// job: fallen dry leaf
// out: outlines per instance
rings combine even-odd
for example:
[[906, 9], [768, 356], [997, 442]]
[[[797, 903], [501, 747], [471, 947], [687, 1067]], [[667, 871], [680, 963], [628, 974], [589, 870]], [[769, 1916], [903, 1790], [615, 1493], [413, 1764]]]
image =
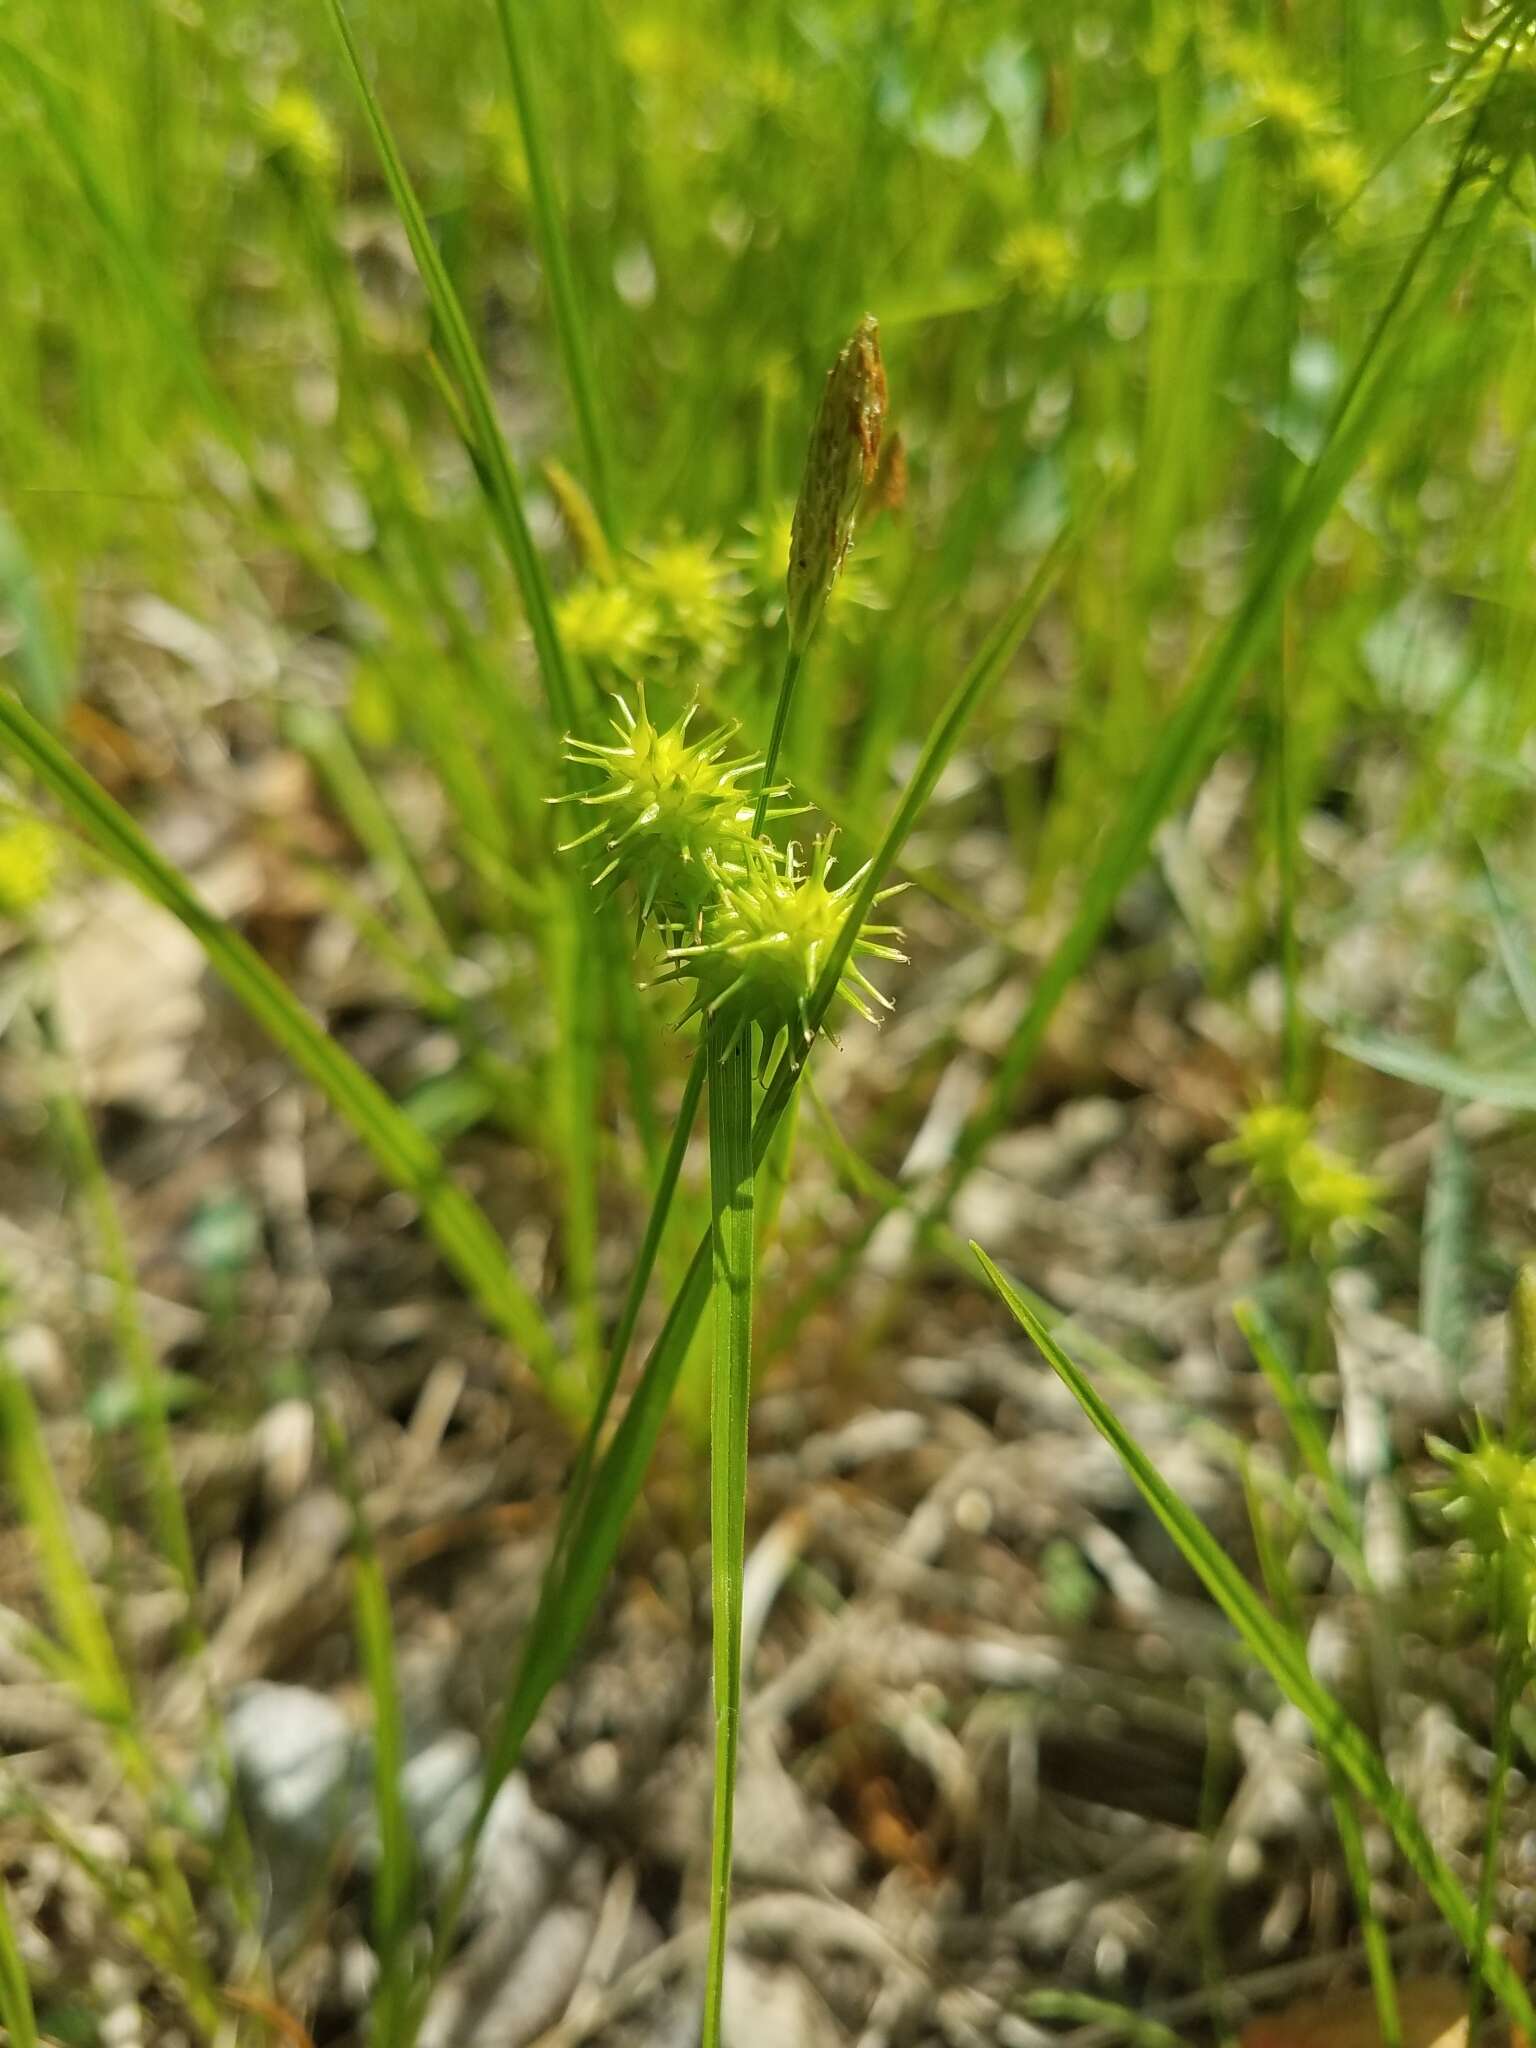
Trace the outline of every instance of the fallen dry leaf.
[[[1324, 1997], [1303, 2000], [1281, 2010], [1256, 2017], [1241, 2030], [1241, 2048], [1379, 2048], [1382, 2036], [1370, 1987], [1358, 1986]], [[1400, 1981], [1399, 1993], [1403, 2048], [1466, 2048], [1468, 1989], [1464, 1982], [1448, 1976], [1427, 1976]]]

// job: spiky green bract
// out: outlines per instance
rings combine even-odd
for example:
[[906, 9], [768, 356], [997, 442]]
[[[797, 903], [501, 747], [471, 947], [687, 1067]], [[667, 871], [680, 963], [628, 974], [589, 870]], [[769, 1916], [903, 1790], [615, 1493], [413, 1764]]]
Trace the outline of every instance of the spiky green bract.
[[694, 928], [721, 875], [741, 874], [752, 839], [753, 802], [737, 785], [763, 766], [753, 757], [726, 758], [735, 727], [727, 724], [697, 741], [687, 736], [697, 705], [665, 728], [653, 723], [641, 691], [637, 711], [617, 697], [616, 746], [567, 737], [565, 757], [575, 765], [600, 769], [602, 780], [568, 800], [602, 811], [598, 821], [560, 850], [596, 843], [604, 854], [594, 885], [627, 879], [634, 884], [642, 922], [653, 920], [669, 935]]
[[1507, 7], [1489, 7], [1481, 20], [1452, 41], [1454, 87], [1443, 110], [1448, 117], [1465, 116], [1475, 125], [1469, 142], [1473, 153], [1485, 162], [1517, 164], [1527, 157], [1536, 159], [1536, 22]]
[[1464, 1588], [1507, 1651], [1516, 1651], [1529, 1669], [1536, 1652], [1536, 1462], [1480, 1427], [1475, 1441], [1464, 1451], [1434, 1439], [1430, 1447], [1448, 1470], [1448, 1482], [1432, 1494], [1464, 1546], [1460, 1560]]
[[[809, 1006], [822, 968], [830, 955], [852, 907], [850, 899], [864, 873], [862, 869], [833, 886], [832, 835], [813, 844], [808, 866], [793, 843], [780, 860], [765, 842], [752, 842], [739, 873], [716, 868], [716, 888], [695, 940], [669, 948], [673, 980], [695, 979], [699, 990], [688, 1014], [702, 1012], [728, 1027], [723, 1036], [727, 1045], [754, 1023], [762, 1032], [765, 1069], [785, 1043], [806, 1043], [811, 1035]], [[901, 936], [896, 926], [866, 922], [858, 929], [837, 992], [864, 1018], [874, 1021], [873, 1003], [888, 1009], [889, 1001], [858, 968], [855, 955], [903, 961], [906, 957], [890, 941]]]

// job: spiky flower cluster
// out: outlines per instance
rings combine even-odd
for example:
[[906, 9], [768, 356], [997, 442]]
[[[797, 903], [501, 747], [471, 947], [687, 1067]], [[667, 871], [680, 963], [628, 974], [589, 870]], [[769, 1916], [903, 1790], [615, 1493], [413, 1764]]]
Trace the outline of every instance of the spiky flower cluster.
[[[695, 672], [718, 673], [736, 652], [745, 622], [734, 565], [721, 557], [708, 539], [674, 537], [663, 540], [618, 565], [602, 559], [591, 561], [590, 573], [569, 587], [557, 606], [557, 622], [567, 648], [589, 663], [607, 664], [621, 674], [638, 679], [682, 663]], [[561, 507], [572, 524], [564, 495]]]
[[316, 184], [327, 185], [334, 180], [340, 165], [340, 148], [334, 129], [321, 106], [308, 92], [292, 85], [283, 87], [264, 110], [263, 126], [270, 152]]
[[1463, 1451], [1435, 1439], [1429, 1447], [1449, 1471], [1446, 1484], [1430, 1493], [1460, 1542], [1457, 1576], [1461, 1593], [1474, 1604], [1480, 1619], [1495, 1630], [1505, 1647], [1528, 1659], [1536, 1653], [1536, 1462], [1493, 1436], [1481, 1425], [1474, 1443]]
[[1281, 48], [1267, 38], [1235, 33], [1219, 22], [1208, 31], [1208, 42], [1215, 67], [1225, 72], [1235, 90], [1234, 125], [1255, 130], [1299, 197], [1310, 201], [1325, 214], [1338, 213], [1355, 200], [1366, 183], [1369, 167], [1339, 112], [1315, 85], [1289, 68]]
[[[567, 737], [566, 758], [575, 765], [600, 770], [600, 781], [570, 799], [602, 813], [594, 824], [562, 847], [562, 852], [599, 843], [604, 857], [594, 885], [627, 880], [634, 883], [641, 921], [654, 923], [665, 933], [692, 928], [722, 874], [741, 873], [752, 839], [753, 799], [739, 787], [742, 778], [761, 771], [762, 761], [748, 757], [726, 758], [735, 727], [724, 726], [696, 741], [688, 738], [696, 703], [665, 728], [653, 723], [642, 690], [636, 711], [616, 697], [619, 716], [611, 721], [617, 745]], [[785, 815], [782, 806], [774, 804], [773, 815]]]
[[1274, 1204], [1287, 1225], [1320, 1249], [1343, 1235], [1378, 1226], [1382, 1182], [1355, 1169], [1345, 1158], [1317, 1140], [1310, 1115], [1302, 1109], [1282, 1104], [1263, 1104], [1248, 1112], [1239, 1122], [1232, 1138], [1212, 1150], [1210, 1157], [1217, 1162], [1240, 1162], [1248, 1167], [1253, 1190]]
[[1042, 309], [1056, 309], [1078, 280], [1080, 266], [1078, 245], [1069, 231], [1046, 219], [1023, 222], [1010, 231], [996, 250], [994, 261], [1014, 289], [1028, 302]]
[[[863, 870], [834, 885], [831, 837], [814, 842], [807, 861], [793, 844], [784, 852], [753, 829], [755, 801], [740, 785], [763, 771], [761, 760], [727, 755], [735, 730], [727, 725], [695, 741], [688, 736], [694, 707], [668, 725], [654, 723], [642, 694], [636, 711], [620, 699], [615, 745], [568, 738], [567, 760], [600, 773], [597, 783], [564, 799], [599, 812], [596, 821], [561, 850], [594, 846], [601, 857], [593, 885], [632, 885], [641, 921], [660, 937], [667, 956], [666, 983], [693, 982], [696, 994], [684, 1017], [702, 1013], [728, 1022], [731, 1042], [752, 1026], [760, 1028], [765, 1069], [787, 1044], [805, 1044], [811, 1031], [810, 999], [845, 927]], [[887, 1002], [856, 964], [860, 956], [900, 960], [895, 926], [865, 922], [856, 934], [837, 984], [842, 997], [866, 1019]], [[800, 810], [780, 786], [770, 790], [764, 823]]]
[[[785, 610], [786, 572], [791, 553], [794, 510], [793, 501], [786, 500], [773, 507], [767, 518], [744, 517], [742, 539], [729, 551], [750, 586], [757, 615], [766, 627], [776, 624]], [[865, 554], [845, 560], [842, 571], [828, 595], [825, 618], [847, 635], [855, 635], [868, 615], [886, 608], [887, 600], [871, 574]]]
[[1481, 21], [1470, 25], [1450, 45], [1452, 61], [1444, 78], [1454, 86], [1442, 111], [1447, 118], [1465, 117], [1470, 124], [1469, 143], [1483, 162], [1517, 164], [1526, 158], [1536, 159], [1536, 20], [1512, 20], [1508, 7], [1488, 7]]
[[[786, 1043], [806, 1043], [812, 1034], [810, 1004], [821, 975], [838, 942], [852, 907], [850, 899], [866, 871], [860, 870], [833, 886], [831, 836], [814, 843], [807, 864], [793, 843], [781, 857], [767, 840], [753, 841], [740, 870], [717, 870], [717, 888], [692, 938], [668, 947], [669, 981], [694, 980], [697, 994], [685, 1016], [703, 1013], [726, 1021], [729, 1043], [754, 1023], [761, 1029], [764, 1067], [768, 1066]], [[838, 993], [865, 1019], [875, 1021], [872, 1003], [889, 1009], [889, 1001], [862, 972], [856, 956], [902, 961], [905, 957], [891, 941], [901, 935], [894, 925], [865, 922], [856, 934], [838, 980]]]

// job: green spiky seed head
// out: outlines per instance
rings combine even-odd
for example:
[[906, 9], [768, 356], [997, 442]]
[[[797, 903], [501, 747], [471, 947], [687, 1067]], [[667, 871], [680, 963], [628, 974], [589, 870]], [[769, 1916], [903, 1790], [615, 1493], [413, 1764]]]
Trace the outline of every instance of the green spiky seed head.
[[1034, 303], [1056, 306], [1074, 286], [1080, 270], [1077, 243], [1068, 231], [1050, 221], [1038, 220], [1021, 224], [1008, 234], [998, 248], [994, 260], [1014, 288]]
[[1481, 1424], [1475, 1442], [1463, 1452], [1435, 1439], [1429, 1446], [1448, 1470], [1447, 1482], [1429, 1495], [1453, 1529], [1462, 1547], [1458, 1563], [1459, 1587], [1508, 1648], [1528, 1657], [1536, 1647], [1536, 1461], [1491, 1436]]
[[668, 651], [678, 659], [719, 669], [735, 652], [744, 624], [738, 581], [732, 565], [718, 556], [712, 542], [697, 538], [668, 539], [642, 552], [628, 573], [634, 589], [655, 610], [661, 638]]
[[1502, 27], [1492, 25], [1508, 15], [1506, 9], [1489, 10], [1482, 22], [1471, 26], [1452, 43], [1454, 88], [1443, 112], [1448, 116], [1464, 115], [1473, 125], [1472, 141], [1478, 157], [1488, 162], [1517, 164], [1526, 157], [1536, 158], [1536, 23], [1528, 20]]
[[[830, 838], [815, 843], [807, 865], [792, 844], [781, 860], [767, 843], [752, 841], [739, 872], [716, 872], [716, 890], [695, 937], [669, 949], [670, 980], [695, 980], [698, 992], [688, 1014], [699, 1012], [761, 1029], [765, 1064], [782, 1042], [806, 1043], [811, 1032], [809, 1006], [820, 977], [844, 929], [863, 870], [834, 886]], [[890, 1002], [867, 978], [857, 963], [860, 956], [902, 961], [906, 958], [892, 942], [901, 935], [894, 925], [865, 922], [855, 938], [838, 983], [838, 994], [869, 1021]]]
[[285, 86], [265, 110], [264, 127], [271, 154], [294, 167], [304, 177], [324, 186], [332, 183], [340, 167], [341, 153], [335, 130], [321, 105], [308, 93], [295, 86]]
[[854, 519], [862, 492], [875, 476], [888, 394], [876, 319], [866, 313], [839, 354], [829, 373], [809, 444], [799, 497], [795, 508], [786, 585], [790, 645], [798, 651], [807, 646], [852, 544]]
[[573, 585], [558, 602], [556, 614], [561, 640], [569, 652], [583, 660], [607, 663], [625, 675], [635, 674], [657, 651], [662, 629], [656, 607], [626, 584], [601, 581], [594, 577]]
[[1214, 1162], [1240, 1162], [1248, 1167], [1253, 1189], [1271, 1202], [1290, 1226], [1320, 1248], [1337, 1238], [1381, 1226], [1379, 1202], [1385, 1190], [1383, 1182], [1354, 1168], [1348, 1160], [1316, 1139], [1310, 1114], [1294, 1106], [1270, 1103], [1258, 1106], [1241, 1117], [1232, 1138], [1210, 1151]]
[[[761, 770], [762, 762], [748, 757], [726, 758], [735, 727], [725, 726], [697, 741], [688, 736], [696, 705], [665, 728], [653, 723], [642, 691], [636, 712], [621, 697], [612, 727], [619, 743], [611, 745], [568, 737], [565, 757], [576, 765], [601, 771], [598, 783], [568, 799], [599, 813], [596, 822], [561, 849], [595, 845], [602, 856], [595, 883], [632, 881], [642, 920], [653, 920], [667, 932], [693, 928], [720, 875], [738, 873], [752, 842], [753, 801], [739, 787], [742, 778]], [[786, 814], [776, 805], [770, 815]]]

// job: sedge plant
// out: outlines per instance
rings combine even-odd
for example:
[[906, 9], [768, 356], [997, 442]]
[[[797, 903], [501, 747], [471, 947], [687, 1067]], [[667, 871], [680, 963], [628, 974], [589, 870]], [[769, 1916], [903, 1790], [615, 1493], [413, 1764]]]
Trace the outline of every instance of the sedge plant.
[[860, 495], [875, 472], [887, 395], [877, 322], [866, 314], [830, 371], [812, 435], [794, 521], [787, 575], [787, 657], [765, 758], [731, 755], [732, 727], [690, 738], [696, 703], [661, 725], [642, 694], [635, 709], [620, 697], [611, 744], [569, 736], [566, 758], [598, 779], [572, 798], [597, 818], [566, 845], [598, 855], [594, 887], [624, 888], [633, 898], [639, 932], [664, 950], [663, 985], [684, 984], [692, 993], [682, 1021], [702, 1020], [695, 1064], [707, 1087], [711, 1200], [711, 1287], [714, 1327], [710, 1414], [713, 1673], [716, 1738], [704, 2048], [720, 2048], [742, 1685], [742, 1601], [757, 1228], [753, 1136], [754, 1086], [802, 1061], [824, 1020], [814, 1009], [824, 970], [835, 975], [836, 994], [867, 1020], [888, 1001], [859, 966], [861, 956], [900, 962], [896, 927], [872, 920], [857, 893], [866, 869], [835, 882], [831, 833], [814, 841], [808, 853], [777, 843], [764, 828], [797, 809], [775, 776], [794, 689], [812, 636], [850, 548]]

